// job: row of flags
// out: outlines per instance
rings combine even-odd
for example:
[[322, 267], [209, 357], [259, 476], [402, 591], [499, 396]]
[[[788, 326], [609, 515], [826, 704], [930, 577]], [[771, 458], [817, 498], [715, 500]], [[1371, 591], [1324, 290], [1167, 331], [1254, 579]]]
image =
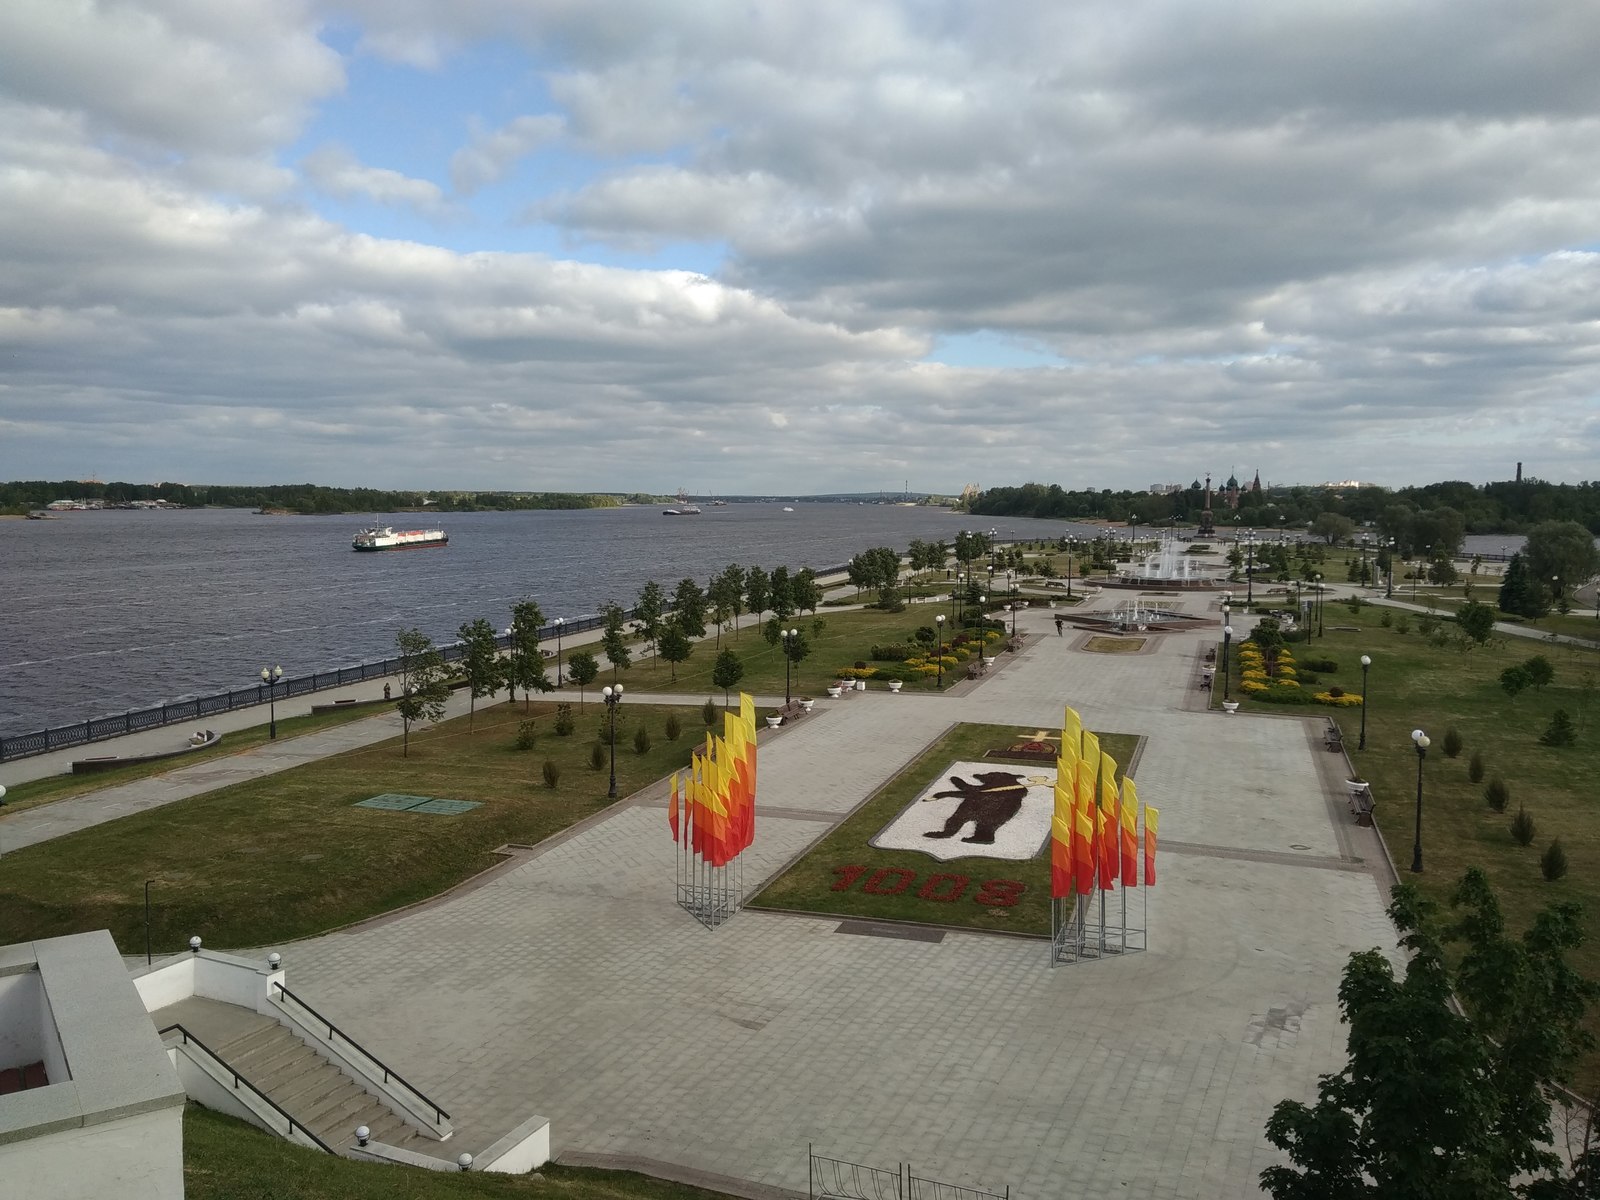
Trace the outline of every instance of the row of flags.
[[754, 699], [749, 694], [741, 693], [739, 715], [725, 710], [722, 736], [707, 732], [705, 746], [694, 751], [688, 771], [674, 773], [668, 817], [673, 840], [712, 867], [725, 866], [754, 840], [757, 736]]
[[[1051, 841], [1051, 895], [1056, 898], [1090, 894], [1097, 888], [1107, 892], [1119, 883], [1125, 888], [1139, 886], [1139, 801], [1133, 780], [1123, 778], [1120, 793], [1116, 782], [1117, 764], [1111, 755], [1101, 751], [1097, 735], [1084, 729], [1078, 712], [1066, 707], [1057, 768]], [[1152, 887], [1156, 882], [1155, 859], [1159, 810], [1144, 805], [1143, 885]]]

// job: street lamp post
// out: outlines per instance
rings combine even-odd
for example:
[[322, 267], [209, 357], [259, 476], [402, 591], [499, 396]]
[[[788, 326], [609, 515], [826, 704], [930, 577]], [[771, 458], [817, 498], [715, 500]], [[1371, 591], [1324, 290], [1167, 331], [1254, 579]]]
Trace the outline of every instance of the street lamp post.
[[1315, 598], [1317, 614], [1317, 636], [1320, 638], [1325, 636], [1323, 619], [1324, 607], [1324, 593], [1322, 585], [1323, 576], [1319, 573], [1314, 575], [1313, 580], [1316, 585], [1317, 593]]
[[1247, 539], [1248, 562], [1247, 567], [1247, 608], [1253, 604], [1253, 552], [1256, 541], [1254, 531], [1250, 530]]
[[610, 747], [610, 778], [607, 798], [613, 799], [617, 798], [617, 791], [615, 767], [615, 724], [616, 710], [622, 699], [624, 688], [620, 683], [614, 686], [608, 685], [602, 688], [603, 699], [607, 707], [609, 729], [608, 740]]
[[937, 660], [938, 672], [936, 689], [942, 691], [943, 650], [942, 631], [946, 619], [943, 613], [935, 616], [936, 629], [938, 638], [938, 655]]
[[1361, 584], [1365, 587], [1371, 587], [1371, 579], [1368, 570], [1368, 546], [1371, 535], [1363, 534], [1361, 538], [1362, 546], [1362, 559]]
[[785, 704], [789, 703], [791, 699], [791, 679], [792, 647], [795, 639], [800, 635], [797, 627], [786, 630], [780, 630], [780, 638], [782, 642], [786, 668], [785, 697]]
[[[1067, 595], [1069, 599], [1073, 597], [1072, 585], [1073, 561], [1076, 541], [1075, 537], [1069, 536], [1067, 540], [1068, 544], [1067, 565]], [[1597, 600], [1597, 611], [1600, 611], [1600, 600]]]
[[1416, 748], [1417, 762], [1415, 836], [1411, 872], [1421, 873], [1423, 869], [1422, 842], [1423, 765], [1430, 740], [1422, 729], [1415, 729], [1411, 736]]
[[561, 617], [555, 617], [552, 622], [555, 628], [558, 645], [556, 664], [556, 687], [562, 687], [562, 636], [565, 619]]
[[1012, 570], [1007, 570], [1006, 575], [1008, 602], [1011, 606], [1011, 636], [1014, 640], [1016, 636], [1016, 595], [1013, 583], [1013, 574]]
[[1358, 750], [1366, 750], [1366, 717], [1369, 697], [1368, 673], [1371, 663], [1371, 658], [1367, 655], [1361, 655], [1360, 662], [1363, 674], [1362, 691], [1362, 706]]
[[1386, 598], [1393, 598], [1393, 568], [1396, 549], [1395, 539], [1390, 538], [1387, 545], [1388, 555], [1388, 565], [1386, 589]]
[[267, 685], [269, 693], [269, 739], [276, 739], [275, 704], [275, 686], [282, 679], [283, 671], [281, 665], [273, 668], [262, 667], [260, 677], [263, 683]]
[[1230, 623], [1223, 626], [1224, 640], [1223, 666], [1224, 682], [1224, 702], [1231, 701], [1230, 650], [1232, 636], [1234, 631]]

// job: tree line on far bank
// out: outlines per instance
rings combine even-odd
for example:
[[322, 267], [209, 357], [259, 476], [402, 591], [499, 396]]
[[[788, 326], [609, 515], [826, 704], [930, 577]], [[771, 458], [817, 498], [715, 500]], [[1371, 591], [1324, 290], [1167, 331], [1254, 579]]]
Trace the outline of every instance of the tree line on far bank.
[[0, 512], [21, 513], [62, 499], [96, 501], [114, 505], [142, 501], [163, 501], [169, 505], [228, 507], [279, 510], [298, 514], [383, 513], [425, 508], [435, 511], [582, 509], [617, 506], [624, 501], [619, 496], [579, 493], [447, 492], [328, 487], [311, 484], [252, 486], [220, 485], [106, 483], [74, 481], [15, 481], [0, 483]]

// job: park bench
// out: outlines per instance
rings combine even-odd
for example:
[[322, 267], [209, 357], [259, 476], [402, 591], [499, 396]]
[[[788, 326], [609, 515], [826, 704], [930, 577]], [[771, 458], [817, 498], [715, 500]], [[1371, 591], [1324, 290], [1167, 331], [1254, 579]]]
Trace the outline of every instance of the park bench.
[[1372, 816], [1374, 805], [1374, 800], [1370, 788], [1357, 791], [1352, 790], [1350, 797], [1350, 808], [1359, 826], [1369, 827], [1373, 824]]
[[1339, 726], [1330, 719], [1325, 732], [1325, 747], [1332, 752], [1338, 752], [1343, 750], [1342, 733]]
[[987, 666], [980, 661], [969, 664], [967, 671], [967, 679], [976, 679], [987, 673]]
[[791, 700], [778, 708], [776, 712], [782, 719], [783, 724], [787, 724], [803, 715], [805, 710], [798, 700]]

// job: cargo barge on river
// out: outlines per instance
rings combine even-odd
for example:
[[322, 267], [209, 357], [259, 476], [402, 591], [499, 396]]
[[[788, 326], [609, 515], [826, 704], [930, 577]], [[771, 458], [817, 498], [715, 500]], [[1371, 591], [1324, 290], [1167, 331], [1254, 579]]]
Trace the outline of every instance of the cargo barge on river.
[[396, 531], [391, 527], [372, 526], [360, 531], [354, 538], [352, 544], [355, 551], [379, 551], [412, 549], [447, 545], [448, 535], [442, 530], [418, 530]]

